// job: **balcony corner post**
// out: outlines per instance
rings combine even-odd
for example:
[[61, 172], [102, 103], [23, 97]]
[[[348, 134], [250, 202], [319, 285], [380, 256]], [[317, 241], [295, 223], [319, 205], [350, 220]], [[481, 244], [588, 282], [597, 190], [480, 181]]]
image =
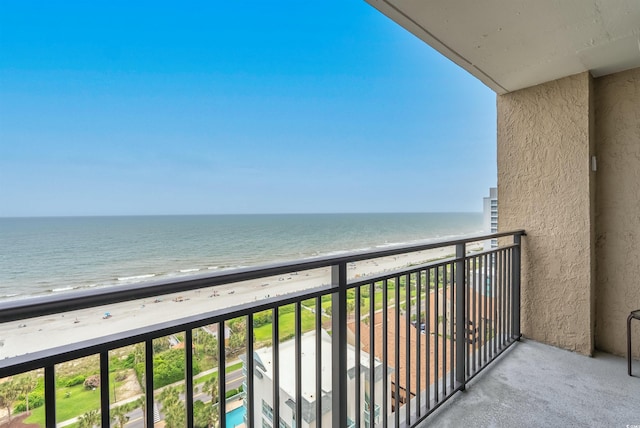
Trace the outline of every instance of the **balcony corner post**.
[[456, 381], [460, 386], [460, 390], [464, 391], [466, 387], [466, 378], [465, 357], [467, 333], [466, 308], [465, 296], [466, 292], [466, 276], [465, 263], [466, 247], [465, 243], [456, 244], [455, 279], [455, 312], [456, 322], [455, 335], [456, 357]]
[[332, 426], [345, 426], [347, 418], [347, 301], [346, 287], [347, 283], [347, 267], [345, 262], [342, 262], [337, 265], [332, 265], [332, 285], [337, 289], [332, 295], [332, 333], [331, 337], [332, 345], [331, 351], [332, 357]]
[[513, 251], [512, 278], [513, 296], [512, 300], [513, 328], [512, 330], [516, 340], [520, 340], [521, 336], [521, 319], [520, 315], [521, 307], [521, 234], [515, 234], [513, 238], [515, 247]]

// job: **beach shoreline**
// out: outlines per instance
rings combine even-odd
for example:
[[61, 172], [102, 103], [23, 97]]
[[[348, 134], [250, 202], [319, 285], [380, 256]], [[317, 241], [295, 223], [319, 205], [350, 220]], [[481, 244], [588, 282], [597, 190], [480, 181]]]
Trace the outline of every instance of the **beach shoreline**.
[[[268, 298], [329, 284], [331, 280], [331, 271], [328, 267], [238, 283], [228, 284], [180, 293], [90, 308], [0, 324], [0, 359], [4, 359], [54, 348], [170, 321], [254, 302]], [[433, 250], [423, 251], [376, 259], [372, 259], [349, 264], [348, 275], [349, 279], [360, 278], [451, 256], [455, 251], [455, 247], [446, 247]], [[467, 251], [477, 251], [482, 248], [480, 242], [467, 246]]]

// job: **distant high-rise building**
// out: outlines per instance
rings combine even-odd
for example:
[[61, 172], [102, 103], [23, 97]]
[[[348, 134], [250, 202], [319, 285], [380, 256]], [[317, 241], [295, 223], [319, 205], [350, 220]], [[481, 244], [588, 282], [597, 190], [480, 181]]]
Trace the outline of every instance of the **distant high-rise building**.
[[[497, 188], [494, 187], [490, 188], [490, 193], [489, 197], [484, 197], [483, 208], [484, 217], [483, 228], [486, 233], [494, 233], [498, 232], [498, 209]], [[484, 249], [486, 250], [497, 247], [497, 239], [486, 240], [484, 244]]]

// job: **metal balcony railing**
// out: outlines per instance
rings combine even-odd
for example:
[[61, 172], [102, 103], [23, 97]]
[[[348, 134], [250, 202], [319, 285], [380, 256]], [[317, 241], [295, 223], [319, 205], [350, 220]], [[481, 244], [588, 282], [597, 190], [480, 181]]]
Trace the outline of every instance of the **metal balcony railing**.
[[[520, 243], [525, 231], [514, 231], [425, 244], [402, 246], [244, 269], [195, 278], [57, 296], [0, 303], [0, 324], [102, 305], [189, 291], [321, 268], [331, 268], [330, 284], [134, 329], [0, 360], [0, 380], [36, 370], [43, 374], [45, 426], [54, 427], [60, 421], [56, 414], [62, 405], [56, 397], [56, 365], [75, 359], [99, 355], [100, 426], [111, 426], [113, 405], [110, 393], [109, 351], [138, 344], [144, 344], [144, 374], [154, 373], [154, 339], [174, 335], [184, 341], [184, 387], [179, 399], [184, 402], [184, 427], [203, 426], [193, 418], [197, 392], [194, 383], [194, 330], [206, 326], [217, 325], [217, 332], [224, 332], [226, 323], [239, 317], [244, 320], [243, 367], [244, 420], [248, 426], [298, 426], [337, 427], [352, 423], [356, 426], [416, 426], [454, 394], [520, 337]], [[349, 267], [354, 263], [435, 249], [455, 247], [454, 256], [363, 277], [349, 277]], [[254, 340], [254, 318], [265, 311], [271, 314], [271, 333], [268, 365], [258, 353], [259, 344]], [[280, 321], [284, 308], [293, 313], [292, 363], [286, 367]], [[146, 427], [151, 427], [163, 411], [158, 412], [158, 392], [145, 394], [140, 404]], [[500, 237], [501, 246], [487, 251], [467, 252], [467, 244]], [[227, 401], [216, 398], [214, 406], [219, 426], [226, 427]], [[226, 397], [227, 373], [221, 369], [217, 373], [217, 397]], [[218, 340], [215, 352], [219, 369], [226, 366], [225, 340]], [[142, 376], [143, 391], [154, 391], [154, 376]], [[303, 327], [303, 312], [307, 320], [312, 312], [312, 325]], [[372, 422], [366, 416], [373, 403], [375, 416]], [[265, 419], [263, 409], [269, 409], [270, 420]]]

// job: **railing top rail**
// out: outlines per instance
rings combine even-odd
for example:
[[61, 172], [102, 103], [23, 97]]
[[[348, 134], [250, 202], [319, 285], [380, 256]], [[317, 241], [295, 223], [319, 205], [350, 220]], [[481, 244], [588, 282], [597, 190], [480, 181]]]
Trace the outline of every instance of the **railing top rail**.
[[125, 287], [114, 287], [66, 293], [58, 296], [44, 296], [12, 301], [0, 302], [0, 323], [7, 322], [105, 305], [187, 291], [280, 275], [292, 272], [322, 268], [340, 264], [397, 255], [405, 253], [421, 251], [509, 236], [525, 236], [524, 229], [490, 234], [469, 235], [451, 240], [443, 240], [398, 246], [375, 250], [357, 251], [338, 255], [317, 257], [289, 262], [278, 263], [260, 266], [236, 269], [232, 271], [198, 275], [178, 280], [166, 280], [152, 281]]

